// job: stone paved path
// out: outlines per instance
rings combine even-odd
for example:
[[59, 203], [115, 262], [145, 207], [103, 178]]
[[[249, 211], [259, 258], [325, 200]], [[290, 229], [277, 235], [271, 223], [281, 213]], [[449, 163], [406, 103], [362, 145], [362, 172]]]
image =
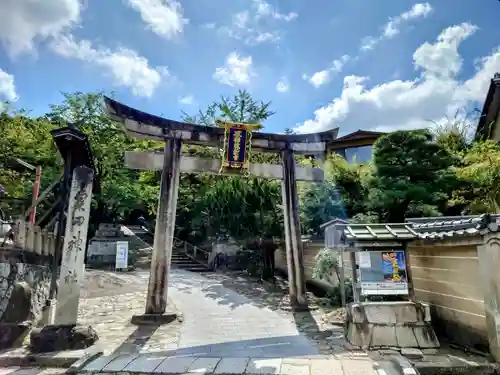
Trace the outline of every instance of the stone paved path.
[[137, 327], [130, 324], [131, 315], [143, 313], [149, 272], [123, 273], [114, 276], [112, 272], [94, 271], [87, 271], [87, 283], [86, 298], [81, 299], [79, 321], [83, 324], [91, 324], [97, 331], [100, 337], [100, 345], [106, 354], [160, 352], [170, 355], [224, 356], [241, 357], [275, 357], [308, 356], [325, 354], [315, 342], [299, 331], [296, 320], [291, 312], [278, 312], [261, 303], [261, 299], [243, 295], [225, 286], [220, 277], [208, 277], [198, 274], [180, 270], [172, 270], [169, 286], [169, 297], [184, 315], [184, 322], [157, 327]]
[[293, 320], [287, 319], [278, 313], [267, 308], [256, 304], [250, 299], [232, 290], [221, 285], [220, 281], [186, 271], [176, 270], [171, 274], [169, 295], [179, 309], [184, 313], [185, 319], [181, 327], [179, 347], [175, 354], [182, 355], [241, 357], [259, 357], [264, 358], [319, 355], [319, 351], [313, 342], [299, 332]]

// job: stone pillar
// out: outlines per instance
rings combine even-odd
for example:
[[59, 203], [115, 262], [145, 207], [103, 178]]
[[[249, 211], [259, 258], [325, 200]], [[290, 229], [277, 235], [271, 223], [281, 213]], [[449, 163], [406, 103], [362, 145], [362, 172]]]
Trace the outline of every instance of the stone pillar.
[[158, 205], [153, 249], [145, 314], [160, 316], [165, 314], [167, 306], [167, 299], [168, 283], [175, 226], [176, 211], [179, 182], [181, 149], [182, 141], [179, 139], [168, 139], [165, 144], [164, 153], [164, 163], [162, 173]]
[[[282, 154], [283, 180], [282, 184], [283, 194], [283, 201], [285, 232], [285, 239], [287, 259], [287, 263], [289, 275], [290, 301], [294, 310], [304, 310], [308, 309], [308, 304], [306, 296], [303, 256], [303, 249], [302, 245], [298, 203], [297, 188], [295, 174], [295, 161], [293, 151], [287, 148]], [[290, 272], [293, 268], [294, 272]]]
[[78, 312], [78, 308], [80, 293], [80, 286], [83, 279], [85, 249], [88, 229], [90, 209], [92, 194], [92, 186], [94, 174], [92, 170], [86, 167], [78, 167], [74, 169], [69, 200], [67, 222], [64, 239], [57, 295], [57, 304], [55, 318], [55, 323], [60, 324], [76, 324]]
[[478, 246], [478, 261], [483, 280], [484, 298], [484, 303], [490, 352], [496, 361], [500, 363], [500, 274], [498, 270], [500, 269], [500, 242], [499, 233], [494, 232], [485, 235], [484, 245]]

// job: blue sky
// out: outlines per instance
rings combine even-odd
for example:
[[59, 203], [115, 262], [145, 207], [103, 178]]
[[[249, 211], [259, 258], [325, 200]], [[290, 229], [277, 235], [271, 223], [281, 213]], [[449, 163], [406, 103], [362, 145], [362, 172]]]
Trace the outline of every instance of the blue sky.
[[426, 126], [460, 110], [466, 111], [482, 106], [491, 77], [500, 67], [500, 28], [497, 21], [500, 14], [500, 2], [493, 0], [439, 0], [424, 2], [404, 0], [317, 0], [310, 2], [297, 0], [88, 0], [1, 0], [0, 8], [0, 99], [13, 100], [15, 107], [30, 109], [35, 114], [45, 113], [49, 105], [63, 100], [59, 92], [113, 90], [117, 99], [136, 108], [177, 120], [183, 111], [194, 113], [222, 95], [233, 95], [239, 88], [249, 90], [256, 100], [272, 101], [272, 109], [277, 113], [265, 123], [266, 132], [281, 132], [286, 128], [294, 128], [300, 132], [313, 132], [339, 126], [342, 135], [359, 129], [390, 130]]

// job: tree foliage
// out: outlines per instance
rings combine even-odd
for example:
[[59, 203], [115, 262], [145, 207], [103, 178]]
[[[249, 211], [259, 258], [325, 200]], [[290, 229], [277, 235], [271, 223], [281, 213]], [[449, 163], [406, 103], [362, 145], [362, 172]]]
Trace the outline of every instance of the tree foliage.
[[[324, 164], [326, 179], [322, 184], [299, 184], [302, 232], [306, 234], [320, 234], [319, 225], [337, 216], [353, 222], [401, 221], [410, 216], [443, 215], [470, 213], [498, 212], [500, 203], [500, 147], [493, 141], [469, 141], [461, 123], [452, 122], [447, 126], [431, 130], [399, 131], [382, 136], [375, 144], [373, 162], [364, 165], [349, 163], [337, 154], [330, 155]], [[121, 125], [110, 120], [103, 111], [102, 101], [103, 93], [78, 93], [64, 94], [62, 103], [50, 106], [50, 112], [37, 118], [26, 111], [13, 111], [6, 105], [0, 115], [0, 183], [5, 187], [8, 199], [1, 199], [2, 208], [16, 215], [15, 199], [24, 200], [25, 207], [30, 204], [33, 185], [33, 172], [22, 168], [15, 161], [16, 157], [42, 167], [42, 190], [62, 174], [62, 162], [49, 131], [70, 122], [88, 135], [96, 161], [96, 186], [92, 215], [93, 226], [103, 222], [134, 222], [138, 216], [145, 215], [152, 222], [155, 218], [160, 176], [158, 171], [132, 171], [124, 166], [123, 151], [162, 149], [162, 143], [129, 138]], [[176, 225], [176, 236], [201, 245], [219, 238], [230, 237], [242, 244], [284, 237], [280, 182], [245, 176], [218, 176], [202, 174], [181, 174]], [[185, 114], [185, 121], [212, 126], [218, 118], [236, 122], [263, 123], [274, 114], [270, 103], [254, 100], [247, 91], [239, 91], [234, 97], [223, 97], [192, 116]], [[183, 152], [205, 157], [220, 157], [220, 149], [185, 145]], [[279, 162], [279, 155], [256, 153], [251, 157], [254, 162]], [[313, 161], [299, 158], [304, 165], [313, 165]]]

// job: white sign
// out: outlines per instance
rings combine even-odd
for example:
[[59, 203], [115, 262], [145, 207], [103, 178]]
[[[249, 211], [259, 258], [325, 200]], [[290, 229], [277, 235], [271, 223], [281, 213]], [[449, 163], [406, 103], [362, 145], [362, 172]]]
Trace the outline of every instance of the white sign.
[[361, 295], [408, 295], [408, 284], [405, 282], [361, 282]]
[[371, 256], [370, 258], [371, 253], [369, 252], [359, 252], [358, 255], [359, 267], [362, 268], [371, 268]]
[[115, 269], [124, 269], [128, 268], [128, 241], [117, 241], [116, 244], [116, 252]]

